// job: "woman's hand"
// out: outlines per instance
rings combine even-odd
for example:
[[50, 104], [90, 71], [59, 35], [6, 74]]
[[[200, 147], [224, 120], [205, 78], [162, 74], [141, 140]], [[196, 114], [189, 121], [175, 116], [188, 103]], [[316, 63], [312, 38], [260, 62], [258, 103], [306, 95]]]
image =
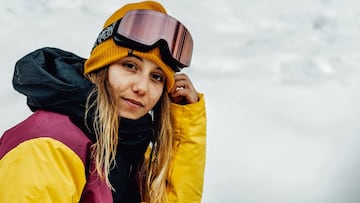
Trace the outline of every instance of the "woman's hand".
[[198, 102], [199, 98], [198, 97], [198, 93], [195, 89], [191, 81], [187, 75], [183, 73], [178, 73], [174, 75], [175, 79], [175, 84], [173, 88], [170, 92], [169, 95], [173, 103], [184, 105], [186, 104], [190, 104]]

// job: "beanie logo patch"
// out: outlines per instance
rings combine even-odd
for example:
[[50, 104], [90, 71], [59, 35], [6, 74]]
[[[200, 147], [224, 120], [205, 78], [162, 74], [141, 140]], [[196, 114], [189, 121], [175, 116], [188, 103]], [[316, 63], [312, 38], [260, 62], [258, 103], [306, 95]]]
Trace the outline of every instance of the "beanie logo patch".
[[99, 35], [98, 36], [94, 44], [93, 49], [98, 45], [100, 44], [111, 37], [112, 37], [113, 33], [116, 23], [115, 21], [114, 23], [107, 27], [103, 29]]

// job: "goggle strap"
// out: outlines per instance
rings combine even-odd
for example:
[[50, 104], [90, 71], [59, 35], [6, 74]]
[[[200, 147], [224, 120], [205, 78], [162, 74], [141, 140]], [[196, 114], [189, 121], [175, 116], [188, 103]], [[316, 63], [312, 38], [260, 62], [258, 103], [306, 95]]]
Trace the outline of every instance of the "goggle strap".
[[117, 21], [113, 23], [107, 27], [102, 30], [98, 36], [94, 44], [92, 49], [93, 49], [100, 44], [113, 36], [114, 31]]

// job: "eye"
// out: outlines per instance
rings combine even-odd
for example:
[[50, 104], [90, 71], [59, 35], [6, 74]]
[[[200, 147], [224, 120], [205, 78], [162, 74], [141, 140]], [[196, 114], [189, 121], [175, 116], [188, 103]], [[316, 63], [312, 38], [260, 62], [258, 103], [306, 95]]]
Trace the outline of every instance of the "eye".
[[124, 67], [131, 70], [136, 70], [137, 69], [135, 65], [135, 64], [129, 62], [125, 62], [122, 64], [123, 66]]
[[166, 81], [165, 80], [165, 76], [161, 74], [157, 73], [153, 73], [155, 74], [152, 74], [152, 78], [157, 81], [162, 82]]

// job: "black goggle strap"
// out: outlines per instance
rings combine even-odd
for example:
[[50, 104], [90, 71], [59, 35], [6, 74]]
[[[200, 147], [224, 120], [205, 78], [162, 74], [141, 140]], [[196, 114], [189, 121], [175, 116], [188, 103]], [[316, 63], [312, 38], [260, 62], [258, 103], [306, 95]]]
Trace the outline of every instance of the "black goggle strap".
[[117, 23], [119, 22], [117, 21], [113, 23], [107, 27], [102, 30], [98, 36], [93, 46], [92, 50], [97, 46], [108, 39], [112, 37]]

